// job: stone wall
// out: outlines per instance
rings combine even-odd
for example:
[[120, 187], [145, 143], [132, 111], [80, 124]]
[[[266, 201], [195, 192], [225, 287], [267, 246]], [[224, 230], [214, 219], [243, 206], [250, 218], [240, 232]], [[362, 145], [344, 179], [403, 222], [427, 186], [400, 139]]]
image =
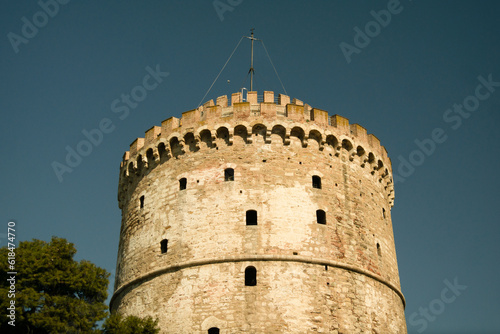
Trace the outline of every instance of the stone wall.
[[[110, 307], [125, 314], [159, 317], [162, 333], [207, 333], [209, 328], [216, 327], [224, 333], [406, 333], [403, 298], [401, 294], [390, 212], [394, 197], [391, 166], [385, 150], [374, 136], [357, 124], [349, 125], [347, 119], [312, 108], [295, 99], [280, 96], [276, 105], [270, 91], [264, 94], [264, 103], [257, 103], [256, 93], [250, 92], [245, 103], [238, 93], [232, 95], [232, 106], [227, 106], [227, 97], [218, 97], [216, 106], [211, 100], [201, 107], [183, 114], [181, 119], [170, 118], [132, 143], [130, 151], [125, 154], [120, 171], [119, 204], [122, 210], [122, 224], [114, 294]], [[251, 266], [257, 270], [255, 286], [245, 286], [245, 269]], [[250, 209], [257, 212], [257, 225], [247, 225], [247, 214]], [[227, 179], [225, 170], [234, 170], [234, 177]]]

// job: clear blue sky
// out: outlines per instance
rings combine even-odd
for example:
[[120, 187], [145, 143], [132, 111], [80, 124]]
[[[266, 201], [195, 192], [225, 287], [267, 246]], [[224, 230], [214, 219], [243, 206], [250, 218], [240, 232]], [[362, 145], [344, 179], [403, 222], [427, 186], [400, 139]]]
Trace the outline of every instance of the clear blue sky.
[[[50, 239], [53, 235], [66, 238], [76, 245], [78, 259], [87, 259], [114, 273], [121, 217], [117, 197], [119, 163], [129, 144], [152, 126], [196, 107], [240, 38], [254, 28], [256, 37], [263, 39], [289, 95], [318, 108], [341, 115], [373, 132], [387, 149], [395, 172], [405, 180], [396, 184], [396, 199], [392, 214], [402, 289], [407, 301], [406, 314], [409, 333], [500, 333], [500, 197], [499, 193], [500, 131], [500, 68], [500, 4], [496, 1], [401, 1], [398, 6], [394, 1], [230, 1], [233, 5], [219, 16], [212, 1], [107, 1], [88, 0], [48, 8], [52, 16], [40, 14], [41, 6], [35, 1], [3, 1], [0, 10], [1, 139], [0, 228], [6, 231], [8, 220], [17, 221], [17, 240]], [[59, 182], [52, 166], [54, 161], [65, 163], [67, 145], [74, 149], [85, 137], [81, 131], [95, 129], [103, 119], [109, 119], [114, 129]], [[249, 68], [249, 43], [245, 39], [206, 100], [239, 90]], [[171, 73], [126, 115], [113, 112], [110, 104], [142, 83], [147, 67], [156, 68]], [[261, 46], [255, 45], [256, 90], [282, 91]], [[385, 15], [381, 26], [370, 13], [388, 9], [392, 11], [390, 23]], [[356, 27], [371, 34], [369, 43], [360, 36], [355, 42]], [[444, 281], [461, 286], [453, 293]], [[415, 141], [427, 143], [427, 148], [421, 150]], [[346, 59], [341, 44], [351, 52]], [[5, 244], [5, 234], [0, 235], [1, 246]], [[40, 27], [35, 30], [30, 26], [35, 21]], [[410, 163], [403, 167], [401, 158]]]

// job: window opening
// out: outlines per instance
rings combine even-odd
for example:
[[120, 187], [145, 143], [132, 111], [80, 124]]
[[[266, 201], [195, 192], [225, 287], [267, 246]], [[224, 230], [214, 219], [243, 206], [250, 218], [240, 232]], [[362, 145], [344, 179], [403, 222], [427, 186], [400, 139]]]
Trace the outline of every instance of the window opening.
[[250, 210], [246, 211], [246, 225], [257, 225], [257, 211], [253, 210]]
[[234, 169], [230, 168], [228, 168], [224, 170], [224, 177], [225, 181], [234, 181]]
[[181, 190], [185, 190], [187, 186], [187, 179], [185, 178], [181, 178], [179, 181], [179, 189]]
[[312, 177], [312, 184], [313, 188], [321, 189], [321, 177], [316, 175], [315, 175], [313, 176]]
[[245, 269], [245, 286], [256, 286], [257, 282], [256, 275], [257, 275], [257, 271], [255, 267], [251, 266], [250, 266]]
[[168, 247], [168, 239], [163, 239], [160, 243], [161, 253], [163, 254], [167, 253]]
[[325, 225], [326, 223], [326, 215], [325, 211], [321, 210], [317, 210], [316, 212], [317, 222], [318, 224], [322, 224]]

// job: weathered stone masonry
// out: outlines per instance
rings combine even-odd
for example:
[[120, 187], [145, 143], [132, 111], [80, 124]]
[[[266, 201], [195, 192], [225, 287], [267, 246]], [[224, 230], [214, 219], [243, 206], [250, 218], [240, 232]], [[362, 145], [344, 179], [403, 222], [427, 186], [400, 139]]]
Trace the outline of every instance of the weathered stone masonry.
[[257, 92], [249, 92], [244, 103], [241, 93], [232, 94], [230, 103], [225, 95], [183, 114], [181, 119], [170, 118], [146, 131], [145, 138], [135, 139], [121, 164], [118, 197], [122, 220], [115, 286], [110, 308], [126, 314], [157, 317], [163, 333], [406, 333], [404, 314], [404, 298], [401, 292], [390, 212], [394, 199], [391, 163], [379, 140], [357, 124], [349, 124], [347, 119], [337, 115], [329, 117], [327, 112], [280, 94], [276, 100], [273, 92], [265, 91], [262, 102], [258, 102]]

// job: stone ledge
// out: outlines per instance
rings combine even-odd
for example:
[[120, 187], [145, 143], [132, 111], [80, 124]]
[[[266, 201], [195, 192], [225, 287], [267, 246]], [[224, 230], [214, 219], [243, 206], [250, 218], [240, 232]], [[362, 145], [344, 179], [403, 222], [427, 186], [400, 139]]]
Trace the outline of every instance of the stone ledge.
[[405, 298], [400, 289], [380, 276], [360, 268], [347, 264], [325, 259], [315, 258], [297, 255], [271, 255], [265, 254], [248, 255], [226, 256], [219, 258], [204, 259], [198, 260], [188, 261], [164, 267], [150, 272], [123, 284], [116, 289], [110, 301], [110, 308], [117, 296], [130, 287], [143, 281], [152, 279], [165, 273], [176, 271], [192, 267], [214, 264], [236, 262], [266, 261], [289, 262], [297, 262], [325, 266], [325, 265], [358, 273], [373, 279], [385, 285], [395, 292], [401, 299], [404, 309], [406, 304]]

